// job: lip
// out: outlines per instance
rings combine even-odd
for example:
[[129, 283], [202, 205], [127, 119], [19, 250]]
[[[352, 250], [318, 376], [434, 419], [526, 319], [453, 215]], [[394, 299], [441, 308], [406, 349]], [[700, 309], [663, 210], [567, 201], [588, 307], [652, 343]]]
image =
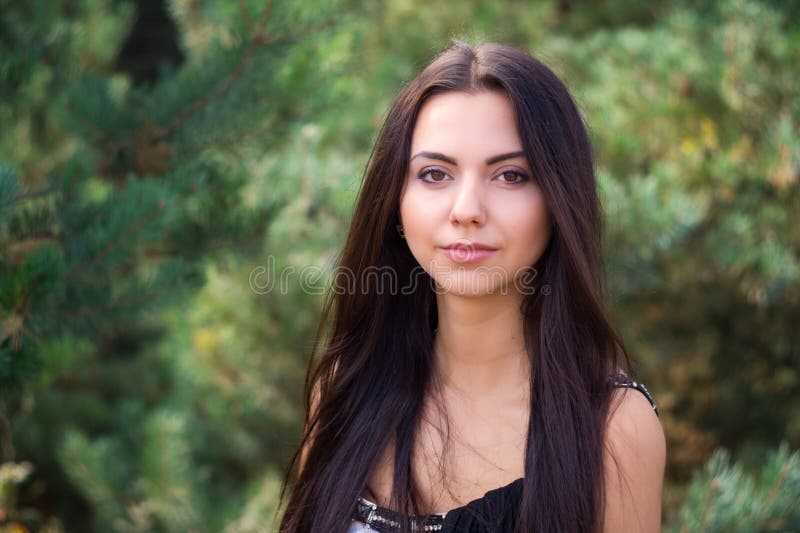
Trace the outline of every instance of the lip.
[[450, 249], [467, 248], [473, 250], [483, 250], [496, 251], [498, 248], [479, 242], [475, 242], [465, 239], [460, 240], [456, 241], [449, 244], [444, 247], [446, 249]]
[[491, 256], [497, 249], [491, 246], [482, 243], [466, 241], [459, 241], [450, 244], [442, 248], [443, 252], [453, 261], [459, 263], [474, 263], [479, 262]]

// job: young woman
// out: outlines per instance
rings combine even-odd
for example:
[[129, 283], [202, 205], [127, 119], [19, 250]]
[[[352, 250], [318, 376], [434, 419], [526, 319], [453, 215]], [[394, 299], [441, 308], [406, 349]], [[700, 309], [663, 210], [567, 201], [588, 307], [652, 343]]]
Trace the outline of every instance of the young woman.
[[601, 216], [590, 144], [581, 117], [566, 88], [548, 68], [522, 51], [501, 45], [469, 46], [459, 43], [440, 55], [401, 92], [388, 114], [370, 160], [332, 290], [323, 313], [324, 346], [306, 381], [306, 428], [292, 467], [298, 467], [281, 525], [282, 532], [436, 531], [527, 532], [659, 531], [665, 440], [653, 402], [644, 387], [627, 377], [630, 359], [604, 308], [601, 260]]

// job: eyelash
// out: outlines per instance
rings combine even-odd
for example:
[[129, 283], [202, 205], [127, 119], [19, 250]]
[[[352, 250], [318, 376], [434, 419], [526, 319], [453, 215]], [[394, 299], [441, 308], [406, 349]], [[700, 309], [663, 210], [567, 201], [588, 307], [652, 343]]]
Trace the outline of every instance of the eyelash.
[[[447, 181], [443, 179], [439, 180], [424, 179], [427, 176], [434, 172], [440, 173], [447, 177], [447, 172], [440, 168], [434, 167], [424, 167], [419, 173], [417, 177], [424, 182], [431, 184], [441, 183]], [[511, 174], [517, 176], [517, 180], [512, 182], [506, 181], [502, 182], [511, 185], [520, 185], [530, 180], [529, 177], [521, 171], [508, 169], [510, 170], [504, 170], [498, 174], [499, 176], [503, 176], [507, 174]]]

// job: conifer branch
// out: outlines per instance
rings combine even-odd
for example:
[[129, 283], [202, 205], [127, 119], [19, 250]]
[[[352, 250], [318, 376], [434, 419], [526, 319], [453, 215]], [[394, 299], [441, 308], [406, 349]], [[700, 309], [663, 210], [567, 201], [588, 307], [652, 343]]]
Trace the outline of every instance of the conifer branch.
[[711, 506], [711, 503], [715, 496], [722, 482], [719, 477], [714, 477], [709, 484], [709, 489], [706, 495], [700, 520], [700, 524], [701, 530], [705, 530]]
[[[172, 135], [192, 117], [228, 91], [242, 76], [259, 47], [279, 44], [306, 37], [312, 33], [332, 27], [339, 19], [339, 15], [334, 15], [322, 22], [311, 26], [300, 32], [291, 32], [268, 36], [264, 34], [271, 15], [273, 0], [269, 0], [261, 14], [254, 31], [249, 23], [250, 14], [244, 1], [240, 0], [238, 4], [247, 30], [250, 34], [251, 40], [236, 65], [226, 78], [210, 92], [193, 103], [165, 126], [149, 137], [152, 142], [158, 142]], [[79, 123], [92, 133], [94, 137], [90, 142], [107, 146], [111, 151], [118, 151], [135, 144], [129, 141], [125, 142], [112, 140], [108, 135], [94, 123], [82, 114], [68, 100], [67, 107], [71, 113]]]
[[170, 285], [166, 285], [150, 291], [141, 292], [129, 298], [123, 298], [112, 301], [105, 305], [99, 306], [94, 308], [86, 307], [67, 312], [59, 312], [55, 314], [58, 316], [74, 319], [87, 317], [115, 310], [121, 307], [132, 307], [174, 290], [174, 286]]
[[218, 147], [227, 149], [232, 148], [237, 148], [247, 141], [251, 141], [262, 136], [262, 134], [268, 133], [275, 123], [284, 123], [297, 122], [306, 118], [307, 114], [296, 109], [284, 110], [273, 120], [271, 116], [264, 119], [260, 122], [254, 121], [254, 125], [250, 128], [239, 130], [235, 130], [225, 136], [197, 145], [200, 147], [194, 149], [203, 149], [213, 144]]
[[250, 14], [246, 4], [244, 0], [238, 0], [237, 2], [242, 18], [245, 28], [249, 35], [252, 35], [252, 29], [250, 25]]
[[165, 205], [165, 201], [159, 201], [154, 207], [145, 213], [124, 233], [119, 238], [109, 241], [101, 251], [68, 271], [62, 278], [63, 282], [71, 279], [80, 271], [85, 268], [102, 260], [112, 252], [116, 248], [152, 220], [152, 217], [163, 209]]
[[791, 462], [787, 463], [784, 463], [779, 474], [768, 495], [765, 501], [765, 506], [770, 506], [776, 497], [785, 480], [785, 479], [792, 464]]
[[335, 14], [322, 22], [311, 26], [300, 32], [292, 33], [284, 33], [270, 36], [264, 35], [259, 35], [257, 38], [259, 43], [263, 45], [270, 45], [279, 44], [306, 37], [315, 32], [331, 28], [333, 26], [339, 21], [339, 15]]
[[129, 143], [121, 143], [117, 141], [113, 141], [106, 132], [101, 129], [92, 121], [77, 110], [74, 106], [71, 100], [67, 98], [66, 106], [68, 110], [75, 119], [95, 137], [88, 141], [92, 144], [105, 145], [111, 150], [117, 150]]
[[21, 336], [24, 330], [25, 323], [25, 319], [29, 311], [28, 300], [33, 289], [38, 285], [42, 278], [41, 274], [33, 277], [27, 291], [23, 293], [10, 312], [5, 316], [0, 324], [0, 344], [9, 338], [9, 346], [12, 351], [18, 351], [21, 346]]
[[[789, 471], [794, 465], [792, 461], [788, 461], [787, 463], [784, 463], [779, 473], [764, 502], [764, 509], [770, 509], [781, 488], [782, 488]], [[767, 529], [767, 524], [763, 522], [775, 521], [775, 516], [770, 519], [762, 519], [760, 525], [760, 529]], [[784, 517], [780, 517], [782, 521]]]
[[10, 345], [13, 351], [17, 349], [15, 347], [16, 341], [19, 337], [19, 334], [24, 324], [24, 317], [16, 312], [12, 312], [4, 318], [2, 322], [0, 322], [0, 343], [4, 342], [7, 338], [10, 339]]
[[40, 198], [38, 197], [46, 196], [56, 191], [56, 187], [46, 187], [41, 189], [32, 191], [28, 191], [17, 194], [13, 199], [13, 202], [19, 202], [31, 199]]
[[263, 33], [269, 20], [272, 7], [272, 0], [269, 0], [262, 13], [255, 32], [251, 37], [251, 40], [238, 62], [227, 78], [208, 94], [197, 100], [182, 112], [166, 126], [159, 131], [153, 136], [153, 140], [160, 140], [170, 136], [194, 115], [223, 94], [242, 76], [248, 64], [262, 43], [258, 37]]
[[2, 462], [10, 462], [15, 460], [15, 450], [12, 435], [12, 428], [10, 420], [6, 415], [5, 404], [0, 411], [0, 450], [2, 453]]
[[4, 241], [0, 242], [0, 249], [8, 246], [19, 245], [31, 240], [40, 241], [42, 240], [51, 242], [59, 239], [60, 235], [50, 230], [40, 230], [16, 236], [14, 239], [7, 239]]
[[60, 241], [60, 235], [49, 231], [39, 231], [19, 236], [13, 239], [8, 239], [0, 243], [0, 248], [8, 257], [11, 263], [21, 262], [31, 251], [37, 249], [45, 244], [56, 242]]

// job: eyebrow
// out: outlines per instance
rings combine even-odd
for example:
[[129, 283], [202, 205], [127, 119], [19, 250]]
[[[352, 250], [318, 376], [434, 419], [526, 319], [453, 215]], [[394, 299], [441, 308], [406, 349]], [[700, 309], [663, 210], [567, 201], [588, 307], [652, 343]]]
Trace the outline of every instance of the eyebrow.
[[[453, 158], [437, 152], [421, 151], [412, 156], [410, 160], [412, 160], [418, 157], [423, 157], [431, 159], [438, 160], [454, 165], [457, 165], [457, 161]], [[524, 151], [515, 151], [490, 157], [486, 160], [486, 164], [489, 165], [502, 161], [519, 157], [525, 157]]]

